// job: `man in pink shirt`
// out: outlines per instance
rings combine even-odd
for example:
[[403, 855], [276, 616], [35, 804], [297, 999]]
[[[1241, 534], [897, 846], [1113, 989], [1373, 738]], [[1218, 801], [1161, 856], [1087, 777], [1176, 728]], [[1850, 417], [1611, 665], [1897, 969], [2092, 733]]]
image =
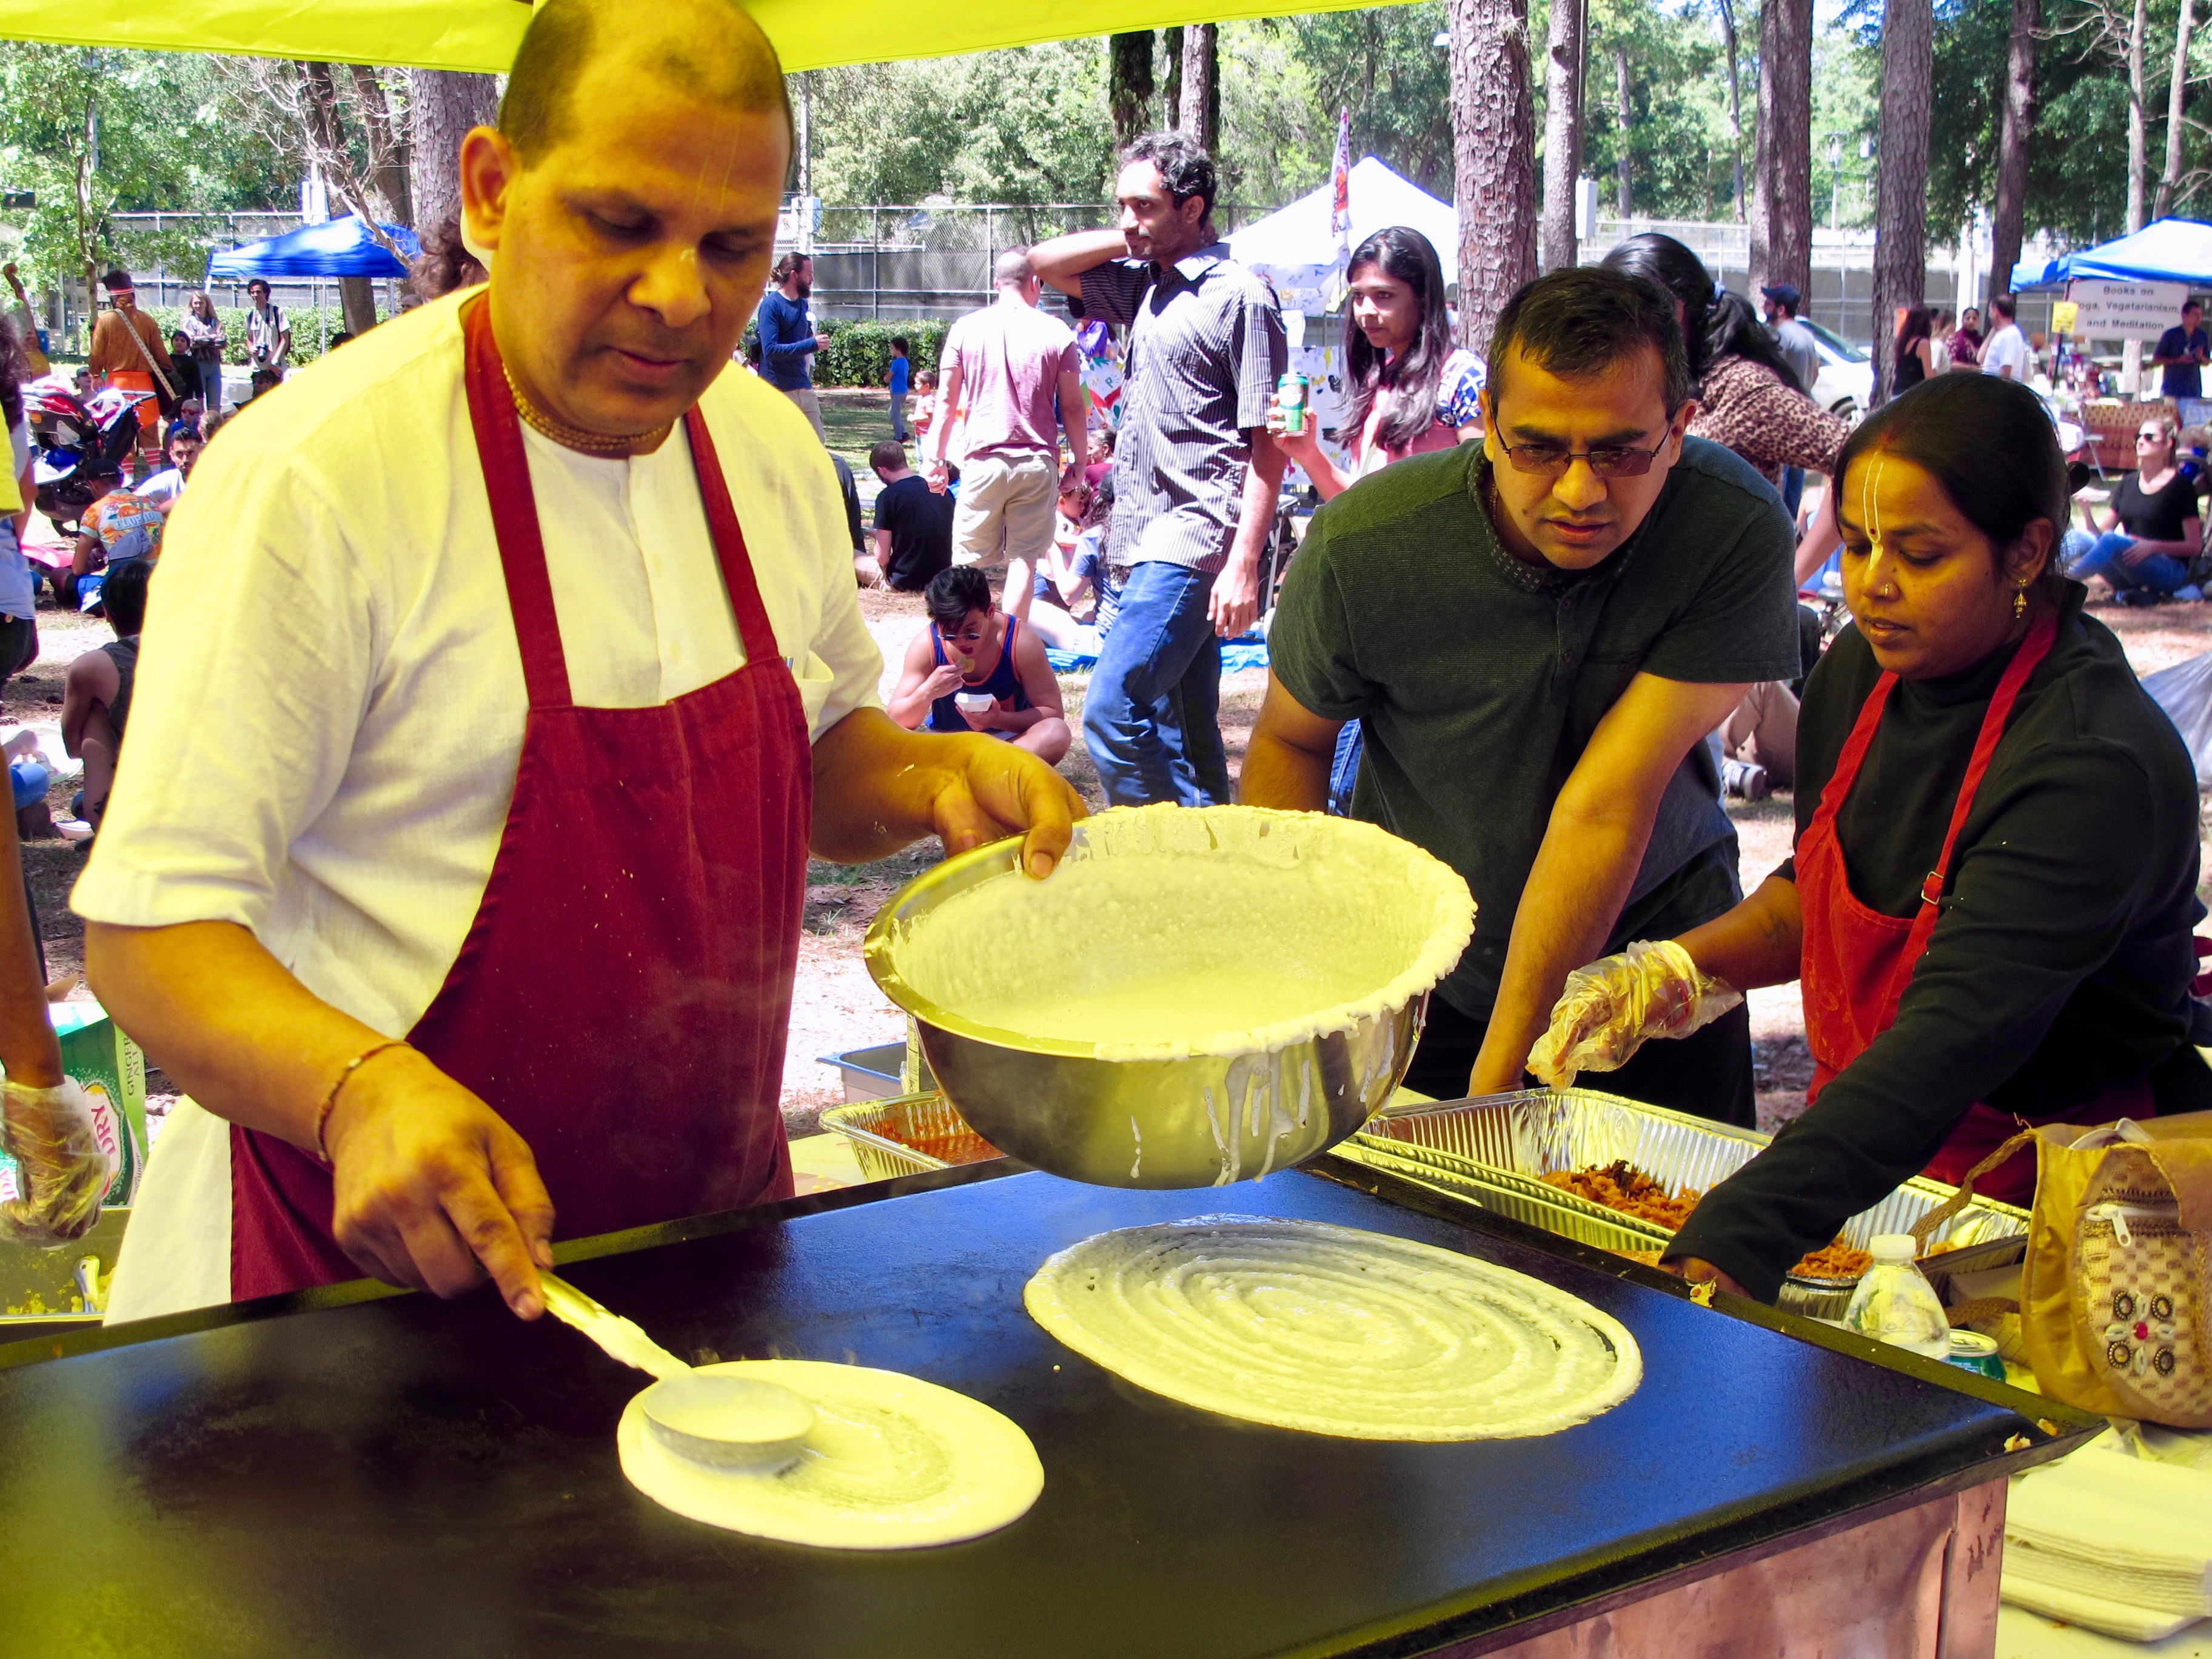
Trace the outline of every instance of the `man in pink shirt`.
[[994, 269], [996, 302], [956, 322], [939, 351], [944, 417], [934, 422], [928, 440], [934, 459], [928, 475], [933, 489], [945, 490], [950, 479], [947, 453], [957, 419], [961, 433], [961, 484], [952, 532], [956, 565], [1008, 563], [1004, 605], [1008, 613], [1025, 619], [1031, 601], [1034, 569], [1052, 546], [1060, 480], [1059, 433], [1066, 432], [1073, 476], [1079, 477], [1088, 459], [1078, 348], [1072, 331], [1036, 307], [1042, 288], [1024, 248], [1001, 253]]

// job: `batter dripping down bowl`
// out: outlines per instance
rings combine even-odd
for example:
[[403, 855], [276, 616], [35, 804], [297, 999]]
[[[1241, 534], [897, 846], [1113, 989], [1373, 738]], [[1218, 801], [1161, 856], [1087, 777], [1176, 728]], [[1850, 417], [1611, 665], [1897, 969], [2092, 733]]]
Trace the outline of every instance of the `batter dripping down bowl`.
[[1303, 1162], [1351, 1134], [1389, 1098], [1411, 1058], [1431, 988], [1457, 962], [1473, 933], [1474, 902], [1459, 875], [1421, 849], [1364, 822], [1250, 807], [1114, 809], [1082, 823], [1060, 869], [1042, 884], [1020, 874], [1015, 839], [951, 859], [909, 884], [880, 913], [866, 941], [866, 961], [886, 995], [916, 1019], [922, 1048], [944, 1093], [976, 1132], [1006, 1152], [1058, 1176], [1106, 1186], [1167, 1188], [1224, 1184]]

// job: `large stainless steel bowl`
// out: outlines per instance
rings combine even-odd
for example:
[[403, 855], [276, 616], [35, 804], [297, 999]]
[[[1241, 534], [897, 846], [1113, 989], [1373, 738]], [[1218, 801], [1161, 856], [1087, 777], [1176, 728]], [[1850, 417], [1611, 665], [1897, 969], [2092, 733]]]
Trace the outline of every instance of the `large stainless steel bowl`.
[[[1101, 1059], [1096, 1042], [1030, 1036], [981, 1024], [925, 997], [901, 970], [901, 951], [917, 920], [984, 882], [1018, 876], [1018, 840], [1006, 840], [947, 860], [910, 884], [879, 914], [866, 939], [866, 961], [885, 994], [915, 1019], [923, 1051], [944, 1093], [973, 1128], [1006, 1152], [1056, 1175], [1098, 1185], [1161, 1189], [1224, 1184], [1301, 1163], [1349, 1136], [1389, 1098], [1408, 1064], [1425, 1015], [1427, 985], [1361, 1013], [1338, 1026], [1255, 1053], [1158, 1059]], [[1458, 937], [1444, 955], [1445, 969], [1464, 945], [1473, 907], [1459, 885], [1460, 921], [1450, 920], [1454, 902], [1427, 901]], [[1086, 855], [1095, 818], [1078, 826], [1073, 858]], [[1426, 862], [1428, 854], [1374, 830], [1396, 853]], [[1083, 939], [1067, 940], [1070, 955], [1085, 950]]]

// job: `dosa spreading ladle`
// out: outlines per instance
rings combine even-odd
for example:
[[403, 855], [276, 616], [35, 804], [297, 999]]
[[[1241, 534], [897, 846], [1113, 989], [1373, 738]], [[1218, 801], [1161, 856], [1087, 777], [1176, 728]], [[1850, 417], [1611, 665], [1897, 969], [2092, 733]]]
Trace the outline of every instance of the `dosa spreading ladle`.
[[721, 1469], [765, 1474], [787, 1467], [798, 1457], [815, 1422], [814, 1407], [802, 1396], [775, 1383], [696, 1370], [655, 1343], [635, 1322], [614, 1314], [556, 1274], [539, 1270], [548, 1311], [599, 1345], [610, 1357], [658, 1378], [638, 1399], [648, 1426], [664, 1444], [681, 1455]]

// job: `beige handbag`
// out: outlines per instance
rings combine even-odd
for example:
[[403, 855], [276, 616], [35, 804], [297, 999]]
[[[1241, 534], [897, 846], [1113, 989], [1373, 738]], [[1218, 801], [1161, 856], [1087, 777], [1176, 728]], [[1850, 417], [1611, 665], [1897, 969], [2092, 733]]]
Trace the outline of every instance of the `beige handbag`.
[[2212, 1427], [2212, 1113], [2083, 1128], [2050, 1125], [2033, 1132], [2039, 1169], [2020, 1304], [2023, 1341], [2041, 1392], [2088, 1411], [2186, 1428]]

